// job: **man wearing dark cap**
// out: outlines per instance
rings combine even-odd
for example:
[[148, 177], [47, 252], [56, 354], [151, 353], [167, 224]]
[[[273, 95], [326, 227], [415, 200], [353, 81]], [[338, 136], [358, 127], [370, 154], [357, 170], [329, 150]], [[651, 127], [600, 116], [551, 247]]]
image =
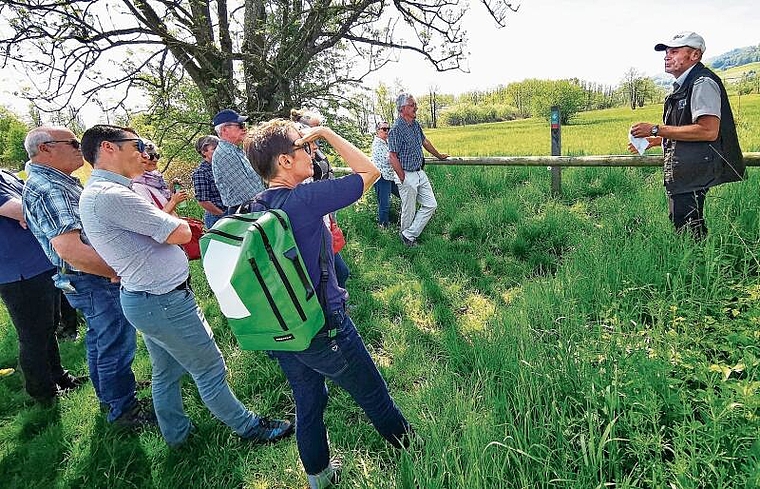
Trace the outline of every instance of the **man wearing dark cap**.
[[223, 203], [219, 192], [213, 177], [213, 172], [211, 164], [213, 154], [219, 142], [218, 137], [209, 135], [200, 137], [196, 143], [196, 150], [203, 158], [199, 165], [192, 173], [192, 180], [196, 199], [201, 207], [204, 209], [204, 224], [208, 230], [226, 213], [226, 207]]
[[742, 180], [746, 173], [733, 116], [726, 91], [719, 77], [700, 62], [705, 49], [704, 39], [695, 32], [680, 32], [669, 39], [655, 45], [655, 51], [665, 51], [665, 71], [675, 77], [673, 92], [665, 98], [663, 124], [638, 123], [632, 126], [631, 133], [634, 137], [647, 138], [648, 148], [662, 144], [664, 155], [664, 183], [669, 199], [669, 217], [678, 231], [689, 230], [696, 239], [703, 239], [707, 233], [704, 217], [704, 206], [705, 196], [709, 188], [724, 183]]
[[240, 206], [252, 200], [254, 196], [264, 190], [265, 186], [258, 174], [252, 168], [245, 154], [239, 146], [245, 137], [247, 116], [241, 115], [230, 109], [224, 109], [215, 115], [213, 122], [214, 128], [220, 140], [212, 158], [212, 168], [214, 179], [224, 205], [234, 213]]

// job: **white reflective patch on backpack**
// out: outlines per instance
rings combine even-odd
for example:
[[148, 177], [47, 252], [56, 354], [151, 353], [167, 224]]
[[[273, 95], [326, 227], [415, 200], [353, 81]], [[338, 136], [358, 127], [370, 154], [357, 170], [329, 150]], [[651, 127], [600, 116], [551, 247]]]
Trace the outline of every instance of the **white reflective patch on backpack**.
[[239, 246], [234, 246], [218, 241], [210, 240], [203, 258], [203, 266], [208, 282], [218, 301], [221, 311], [226, 318], [241, 319], [251, 316], [251, 312], [247, 308], [232, 285], [231, 279], [241, 250]]

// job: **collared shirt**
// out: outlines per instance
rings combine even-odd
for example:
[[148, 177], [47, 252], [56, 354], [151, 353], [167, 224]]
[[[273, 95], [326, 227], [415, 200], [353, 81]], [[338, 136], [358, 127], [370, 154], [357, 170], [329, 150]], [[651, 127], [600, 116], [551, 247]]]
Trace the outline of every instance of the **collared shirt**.
[[185, 254], [179, 246], [165, 243], [166, 239], [181, 224], [182, 220], [164, 212], [131, 190], [129, 178], [103, 169], [94, 169], [80, 200], [82, 223], [94, 248], [107, 264], [113, 268], [121, 278], [121, 286], [132, 292], [146, 292], [158, 295], [168, 293], [187, 279], [189, 272], [188, 262]]
[[208, 201], [223, 210], [226, 209], [222, 201], [220, 193], [215, 183], [211, 163], [204, 160], [200, 164], [192, 173], [192, 179], [196, 200], [200, 202]]
[[[12, 218], [0, 216], [0, 284], [6, 284], [34, 277], [45, 271], [51, 270], [53, 266], [44, 253], [35, 237], [28, 229], [22, 228], [19, 222]], [[0, 169], [0, 207], [11, 200], [21, 200], [23, 188], [23, 182], [9, 172]]]
[[383, 179], [393, 181], [395, 176], [395, 172], [390, 164], [388, 153], [389, 153], [388, 144], [385, 140], [375, 135], [371, 146], [372, 154], [371, 158], [373, 163], [380, 171]]
[[[62, 268], [65, 264], [52, 247], [51, 239], [68, 232], [82, 229], [79, 211], [79, 200], [82, 190], [82, 186], [78, 179], [51, 167], [32, 162], [29, 166], [29, 175], [22, 196], [24, 214], [29, 228], [37, 239], [48, 258], [56, 267]], [[83, 232], [81, 238], [84, 243], [89, 244]]]
[[212, 158], [212, 170], [214, 179], [224, 205], [228, 207], [238, 206], [249, 202], [259, 193], [266, 189], [260, 177], [252, 168], [242, 149], [224, 140], [220, 140]]
[[389, 134], [388, 143], [389, 151], [397, 154], [404, 171], [419, 171], [424, 160], [422, 149], [422, 144], [425, 139], [424, 134], [420, 125], [416, 120], [409, 122], [405, 121], [402, 117], [398, 117], [390, 130]]
[[[696, 123], [697, 119], [703, 115], [711, 115], [721, 118], [721, 102], [720, 89], [715, 81], [708, 77], [703, 76], [696, 79], [693, 84], [691, 99], [690, 104], [692, 116], [692, 123]], [[696, 64], [688, 69], [673, 82], [681, 87]]]

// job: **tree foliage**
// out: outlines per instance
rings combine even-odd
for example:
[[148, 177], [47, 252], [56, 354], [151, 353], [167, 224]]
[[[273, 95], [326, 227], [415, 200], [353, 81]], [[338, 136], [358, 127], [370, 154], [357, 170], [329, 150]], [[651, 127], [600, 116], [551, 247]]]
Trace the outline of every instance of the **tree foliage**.
[[28, 128], [14, 113], [0, 106], [0, 158], [1, 166], [8, 166], [17, 169], [22, 169], [26, 161], [28, 156], [23, 144]]
[[[469, 6], [454, 0], [285, 0], [49, 0], [1, 0], [0, 16], [9, 25], [0, 42], [3, 66], [9, 62], [26, 69], [33, 87], [24, 95], [47, 111], [73, 105], [75, 94], [95, 102], [101, 90], [118, 87], [122, 97], [113, 104], [122, 106], [136, 87], [161, 81], [162, 74], [182, 69], [199, 90], [208, 114], [225, 107], [239, 107], [255, 117], [284, 113], [290, 108], [341, 97], [337, 88], [361, 81], [363, 76], [357, 66], [363, 66], [365, 74], [386, 64], [396, 50], [412, 51], [424, 57], [439, 70], [459, 69], [466, 53], [465, 33], [460, 23]], [[509, 14], [518, 10], [506, 0], [479, 0], [501, 26]]]

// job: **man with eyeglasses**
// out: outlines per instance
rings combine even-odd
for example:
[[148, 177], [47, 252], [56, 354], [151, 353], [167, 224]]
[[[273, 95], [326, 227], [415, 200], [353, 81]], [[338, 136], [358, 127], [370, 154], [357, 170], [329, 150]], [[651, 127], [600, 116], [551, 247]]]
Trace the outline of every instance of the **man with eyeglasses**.
[[398, 117], [390, 130], [388, 141], [390, 163], [394, 170], [402, 205], [400, 238], [405, 245], [411, 247], [416, 246], [418, 238], [437, 208], [437, 202], [430, 182], [423, 168], [424, 164], [423, 147], [437, 158], [443, 160], [448, 158], [448, 154], [440, 153], [425, 136], [420, 125], [416, 120], [417, 105], [413, 96], [408, 93], [401, 93], [396, 100]]
[[222, 201], [230, 213], [236, 212], [240, 206], [248, 203], [259, 193], [264, 190], [265, 186], [260, 176], [254, 171], [242, 149], [239, 147], [246, 135], [245, 123], [249, 118], [230, 109], [225, 109], [216, 114], [213, 121], [214, 128], [220, 139], [212, 158], [212, 169], [215, 183], [220, 193]]
[[381, 121], [376, 126], [376, 133], [371, 146], [372, 154], [372, 161], [381, 173], [381, 177], [375, 182], [374, 187], [376, 193], [378, 206], [378, 225], [382, 228], [389, 228], [389, 222], [390, 196], [392, 194], [399, 197], [399, 190], [394, 180], [396, 175], [390, 163], [389, 159], [388, 136], [390, 127], [387, 121]]
[[130, 129], [104, 125], [96, 125], [84, 132], [82, 139], [82, 149], [88, 160], [94, 163], [94, 169], [80, 200], [83, 224], [94, 247], [121, 276], [121, 304], [124, 314], [141, 333], [150, 356], [153, 373], [152, 391], [155, 409], [162, 435], [170, 446], [183, 444], [193, 430], [193, 425], [183, 408], [181, 384], [185, 374], [190, 374], [204, 403], [214, 416], [223, 422], [240, 436], [252, 442], [272, 442], [291, 434], [294, 426], [289, 421], [271, 420], [260, 417], [246, 409], [232, 392], [226, 380], [226, 365], [209, 326], [190, 286], [189, 267], [186, 255], [178, 245], [186, 243], [192, 238], [190, 228], [184, 220], [162, 211], [131, 190], [132, 179], [144, 172], [140, 153], [133, 145], [114, 143], [137, 136]]
[[[82, 190], [81, 182], [70, 174], [84, 164], [79, 142], [71, 131], [62, 127], [39, 127], [27, 133], [24, 144], [30, 158], [29, 175], [22, 196], [24, 215], [30, 229], [57, 270], [53, 278], [56, 286], [62, 290], [72, 306], [83, 312], [87, 325], [85, 341], [90, 375], [97, 398], [110, 409], [106, 420], [124, 428], [137, 428], [156, 422], [151, 409], [138, 402], [135, 395], [136, 386], [132, 365], [136, 349], [136, 331], [123, 315], [119, 299], [119, 278], [116, 273], [91, 246], [83, 230], [79, 209], [79, 200]], [[145, 148], [137, 138], [123, 141], [139, 151]]]

